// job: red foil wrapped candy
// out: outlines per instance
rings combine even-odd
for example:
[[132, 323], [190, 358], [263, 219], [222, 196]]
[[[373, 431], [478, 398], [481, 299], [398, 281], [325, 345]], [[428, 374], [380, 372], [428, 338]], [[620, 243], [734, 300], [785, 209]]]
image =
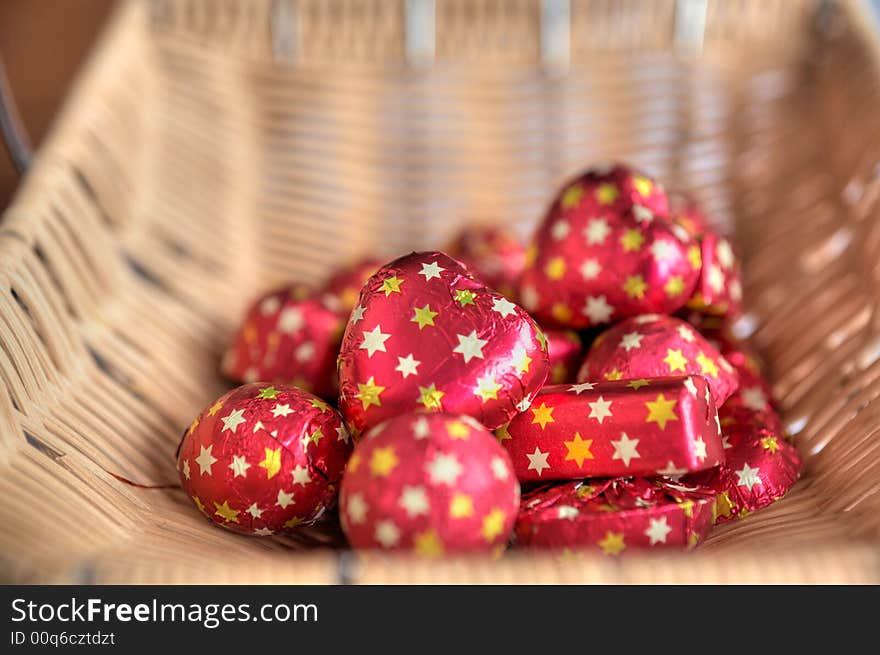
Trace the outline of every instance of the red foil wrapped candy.
[[546, 338], [550, 367], [550, 377], [549, 382], [554, 384], [574, 381], [583, 356], [583, 346], [580, 338], [577, 333], [571, 330], [563, 330], [551, 329], [543, 331]]
[[800, 454], [794, 446], [770, 430], [756, 427], [753, 422], [739, 423], [735, 417], [729, 417], [722, 422], [727, 462], [714, 469], [689, 475], [682, 479], [682, 483], [704, 485], [716, 491], [718, 495], [715, 507], [716, 522], [723, 522], [738, 517], [742, 518], [749, 513], [767, 506], [785, 495], [798, 479], [802, 466]]
[[674, 222], [684, 228], [699, 243], [702, 266], [699, 280], [693, 294], [686, 304], [689, 309], [703, 313], [734, 319], [742, 313], [742, 288], [740, 263], [729, 240], [713, 230], [705, 216], [694, 201], [687, 199], [675, 202], [671, 213]]
[[203, 514], [216, 524], [240, 532], [262, 536], [285, 532], [300, 525], [313, 523], [335, 503], [337, 486], [352, 448], [350, 437], [339, 414], [318, 397], [294, 387], [278, 384], [255, 383], [243, 385], [225, 394], [198, 416], [187, 431], [178, 450], [178, 467], [183, 490]]
[[736, 371], [691, 325], [677, 318], [657, 315], [644, 315], [629, 319], [612, 327], [595, 339], [578, 374], [578, 381], [624, 380], [681, 375], [702, 375], [707, 379], [713, 397], [718, 408], [736, 390], [738, 383]]
[[496, 550], [506, 545], [518, 509], [519, 488], [506, 453], [487, 430], [470, 417], [421, 412], [401, 415], [380, 424], [366, 433], [349, 461], [341, 487], [340, 516], [342, 528], [355, 549], [409, 549], [422, 556], [439, 556], [449, 552]]
[[693, 292], [701, 269], [700, 250], [695, 240], [682, 228], [667, 220], [665, 196], [653, 180], [622, 167], [615, 167], [604, 173], [590, 171], [566, 185], [551, 205], [530, 249], [536, 256], [529, 258], [519, 286], [521, 303], [542, 323], [576, 329], [606, 324], [647, 312], [671, 313], [682, 307]]
[[666, 481], [640, 478], [571, 482], [536, 489], [523, 497], [515, 529], [517, 542], [526, 546], [560, 548], [596, 548], [605, 555], [616, 556], [627, 550], [639, 548], [692, 547], [705, 538], [713, 524], [714, 491], [696, 486], [687, 486]]
[[335, 309], [347, 317], [357, 304], [360, 291], [369, 278], [381, 267], [382, 262], [374, 259], [364, 259], [354, 264], [340, 270], [332, 275], [321, 290], [320, 295], [322, 300], [326, 306]]
[[356, 432], [404, 412], [423, 409], [471, 415], [493, 430], [527, 407], [547, 378], [549, 367], [544, 336], [529, 315], [521, 308], [474, 279], [460, 263], [440, 252], [425, 252], [406, 255], [382, 267], [366, 284], [345, 332], [339, 358], [340, 410]]
[[546, 386], [540, 391], [528, 411], [518, 415], [497, 431], [497, 437], [510, 454], [519, 481], [580, 479], [588, 477], [641, 476], [660, 474], [678, 474], [706, 469], [717, 465], [725, 459], [716, 409], [704, 377], [686, 376], [639, 380]]
[[335, 362], [346, 318], [326, 305], [319, 296], [311, 294], [307, 286], [295, 284], [272, 291], [259, 298], [249, 309], [229, 348], [223, 357], [222, 368], [224, 375], [237, 382], [252, 382], [260, 380], [293, 384], [325, 398], [335, 397], [338, 389]]
[[499, 226], [485, 225], [467, 227], [450, 244], [447, 252], [465, 265], [475, 278], [509, 298], [514, 298], [516, 281], [523, 270], [526, 258], [525, 248], [515, 236]]

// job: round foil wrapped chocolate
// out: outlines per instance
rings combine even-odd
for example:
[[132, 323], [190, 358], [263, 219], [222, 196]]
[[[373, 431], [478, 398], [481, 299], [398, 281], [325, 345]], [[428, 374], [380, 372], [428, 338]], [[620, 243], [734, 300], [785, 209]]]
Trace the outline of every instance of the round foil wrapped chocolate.
[[736, 371], [691, 325], [677, 318], [657, 315], [643, 315], [626, 320], [609, 329], [595, 339], [578, 374], [578, 381], [625, 380], [681, 375], [701, 375], [707, 379], [716, 406], [720, 407], [737, 388], [738, 382]]
[[183, 490], [205, 516], [218, 525], [237, 531], [261, 536], [284, 532], [313, 522], [334, 505], [339, 481], [352, 448], [349, 435], [339, 414], [318, 397], [297, 388], [281, 384], [253, 383], [233, 389], [200, 413], [186, 432], [178, 451], [177, 463]]
[[549, 382], [555, 384], [574, 381], [583, 356], [583, 346], [580, 338], [576, 332], [569, 330], [550, 329], [544, 330], [547, 346], [550, 368], [550, 377]]
[[343, 530], [354, 548], [409, 550], [424, 556], [439, 556], [443, 553], [504, 549], [518, 510], [519, 488], [506, 453], [486, 429], [470, 417], [422, 412], [406, 414], [391, 419], [371, 429], [358, 444], [346, 470], [341, 488], [340, 517]]
[[382, 262], [378, 260], [367, 258], [335, 272], [326, 282], [319, 295], [326, 306], [336, 310], [348, 317], [348, 315], [356, 306], [360, 291], [369, 278], [381, 267]]
[[716, 491], [718, 495], [715, 506], [715, 520], [720, 523], [737, 517], [741, 518], [754, 511], [765, 507], [784, 496], [797, 480], [802, 468], [802, 460], [796, 448], [777, 434], [764, 428], [756, 428], [753, 422], [741, 423], [732, 417], [722, 421], [726, 459], [725, 463], [712, 470], [691, 474], [682, 479], [682, 483], [704, 485]]
[[222, 368], [224, 375], [237, 382], [251, 382], [262, 380], [273, 382], [290, 383], [326, 398], [335, 397], [338, 388], [335, 363], [346, 318], [326, 305], [318, 295], [313, 295], [307, 286], [295, 284], [271, 291], [258, 299], [249, 309], [229, 348], [223, 357]]
[[568, 184], [552, 203], [530, 246], [526, 267], [520, 280], [519, 297], [524, 307], [543, 323], [576, 329], [611, 323], [627, 317], [650, 312], [671, 313], [682, 307], [693, 292], [701, 270], [700, 249], [695, 240], [681, 227], [665, 218], [665, 196], [650, 179], [618, 167], [603, 176], [591, 171]]
[[345, 332], [339, 358], [340, 408], [353, 430], [360, 431], [398, 414], [419, 409], [471, 415], [491, 430], [498, 427], [527, 406], [548, 377], [549, 367], [544, 336], [529, 315], [521, 308], [472, 278], [460, 263], [440, 252], [425, 252], [406, 255], [382, 267], [366, 284]]
[[681, 376], [650, 379], [544, 386], [528, 409], [497, 430], [497, 437], [510, 454], [519, 481], [560, 480], [627, 475], [643, 476], [662, 474], [677, 474], [711, 468], [725, 459], [717, 413], [705, 380], [700, 376]]
[[596, 548], [605, 555], [616, 556], [631, 549], [666, 547], [691, 548], [704, 539], [712, 527], [715, 492], [700, 486], [678, 484], [660, 479], [632, 478], [617, 478], [609, 480], [571, 482], [541, 487], [523, 496], [520, 513], [515, 528], [517, 543], [526, 546], [577, 549]]
[[509, 298], [513, 298], [515, 293], [515, 284], [524, 267], [526, 255], [524, 246], [514, 235], [499, 226], [477, 225], [466, 228], [449, 245], [447, 252], [464, 264], [475, 278]]

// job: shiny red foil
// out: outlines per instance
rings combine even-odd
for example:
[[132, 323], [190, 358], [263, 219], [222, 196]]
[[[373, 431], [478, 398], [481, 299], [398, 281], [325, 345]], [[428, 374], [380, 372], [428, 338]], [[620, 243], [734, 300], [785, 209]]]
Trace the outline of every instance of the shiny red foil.
[[366, 284], [347, 327], [339, 356], [340, 410], [357, 433], [381, 421], [406, 412], [423, 409], [470, 415], [493, 430], [527, 407], [550, 373], [544, 336], [526, 311], [474, 279], [460, 263], [441, 252], [423, 252], [406, 255], [382, 267]]
[[576, 332], [569, 330], [550, 329], [544, 331], [547, 343], [550, 368], [550, 377], [548, 382], [554, 384], [574, 382], [579, 367], [583, 357], [583, 346], [580, 338]]
[[523, 546], [595, 550], [605, 555], [616, 556], [631, 550], [668, 547], [689, 548], [704, 540], [713, 524], [714, 491], [701, 487], [684, 485], [657, 479], [634, 478], [608, 480], [580, 481], [542, 487], [524, 495], [515, 528], [516, 541]]
[[729, 240], [712, 229], [704, 214], [694, 201], [686, 199], [674, 202], [671, 214], [674, 222], [683, 227], [700, 245], [702, 267], [699, 280], [693, 294], [687, 303], [687, 308], [707, 314], [734, 319], [742, 314], [742, 290], [740, 262]]
[[369, 278], [381, 267], [382, 262], [378, 260], [367, 258], [335, 272], [320, 290], [319, 295], [326, 306], [342, 313], [347, 317], [357, 304], [360, 291]]
[[335, 398], [338, 389], [335, 362], [346, 318], [303, 285], [293, 284], [270, 292], [260, 297], [249, 309], [222, 361], [222, 372], [229, 378], [237, 382], [251, 382], [262, 380], [292, 384], [326, 398]]
[[704, 485], [716, 491], [718, 495], [716, 502], [716, 522], [724, 522], [737, 517], [741, 518], [754, 511], [765, 507], [784, 496], [797, 480], [803, 466], [801, 457], [795, 446], [770, 430], [757, 427], [753, 421], [741, 423], [738, 415], [721, 420], [726, 452], [726, 462], [718, 468], [689, 475], [682, 479], [683, 483]]
[[499, 441], [509, 451], [519, 481], [554, 480], [624, 476], [671, 475], [706, 469], [717, 465], [725, 459], [716, 409], [705, 380], [700, 375], [623, 381], [546, 386], [538, 393], [529, 410], [517, 416], [496, 432]]
[[577, 329], [616, 322], [627, 317], [651, 312], [670, 313], [682, 308], [693, 292], [701, 270], [700, 248], [686, 230], [667, 219], [665, 195], [656, 181], [624, 167], [617, 166], [601, 171], [593, 169], [566, 184], [552, 203], [529, 248], [525, 269], [519, 285], [519, 300], [543, 324]]
[[609, 329], [595, 339], [578, 374], [578, 381], [624, 380], [681, 375], [701, 375], [706, 378], [716, 405], [720, 407], [739, 385], [736, 371], [691, 325], [677, 318], [658, 315], [642, 315], [622, 322]]
[[493, 225], [476, 225], [465, 228], [449, 245], [446, 252], [464, 264], [475, 278], [509, 298], [514, 299], [516, 281], [523, 270], [525, 263], [525, 248], [516, 236], [499, 226]]
[[317, 396], [288, 385], [252, 382], [227, 393], [202, 411], [186, 432], [178, 452], [177, 463], [183, 490], [203, 514], [214, 523], [236, 531], [262, 536], [285, 532], [314, 522], [335, 503], [337, 486], [352, 448], [350, 437], [340, 415]]
[[484, 427], [468, 416], [418, 412], [397, 416], [371, 429], [359, 442], [348, 464], [341, 487], [340, 516], [342, 527], [352, 546], [357, 549], [391, 549], [412, 551], [421, 556], [438, 556], [452, 552], [489, 550], [500, 551], [506, 545], [518, 510], [519, 488], [507, 454]]

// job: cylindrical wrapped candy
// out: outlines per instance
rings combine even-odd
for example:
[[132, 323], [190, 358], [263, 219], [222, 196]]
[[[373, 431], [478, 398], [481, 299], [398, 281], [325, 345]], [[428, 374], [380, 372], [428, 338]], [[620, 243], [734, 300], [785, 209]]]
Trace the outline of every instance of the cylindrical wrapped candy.
[[357, 304], [360, 291], [369, 278], [381, 267], [382, 262], [368, 257], [336, 272], [329, 278], [319, 294], [325, 305], [338, 311], [347, 317]]
[[677, 318], [657, 315], [643, 315], [621, 322], [597, 337], [588, 353], [578, 374], [578, 381], [624, 380], [681, 375], [702, 375], [707, 379], [716, 407], [720, 407], [738, 386], [737, 372], [691, 325]]
[[294, 284], [269, 292], [258, 299], [250, 308], [223, 359], [222, 368], [224, 375], [237, 382], [251, 382], [262, 380], [273, 382], [290, 383], [326, 398], [334, 397], [338, 390], [335, 363], [346, 318], [326, 305], [304, 285]]
[[341, 488], [340, 517], [343, 530], [355, 549], [402, 549], [426, 556], [439, 556], [445, 553], [503, 549], [507, 542], [518, 510], [519, 488], [506, 453], [487, 430], [470, 417], [421, 412], [401, 415], [373, 427], [359, 442], [349, 462]]
[[701, 269], [700, 248], [686, 230], [666, 219], [664, 195], [655, 182], [644, 176], [616, 166], [605, 174], [589, 172], [569, 183], [554, 200], [534, 238], [519, 287], [520, 299], [524, 307], [544, 324], [578, 329], [615, 322], [627, 317], [649, 312], [672, 313], [683, 306], [694, 290]]
[[703, 487], [682, 485], [662, 480], [616, 478], [618, 479], [572, 482], [542, 487], [524, 495], [515, 529], [517, 543], [525, 546], [559, 548], [599, 548], [604, 555], [616, 556], [630, 549], [664, 547], [691, 548], [706, 537], [713, 524], [714, 492]]
[[466, 228], [454, 239], [447, 250], [448, 254], [462, 262], [475, 278], [509, 298], [514, 299], [516, 281], [524, 268], [526, 255], [524, 246], [515, 236], [500, 226], [490, 225], [477, 225]]
[[714, 467], [725, 459], [716, 409], [704, 378], [699, 375], [650, 379], [546, 386], [539, 392], [529, 410], [516, 416], [496, 433], [501, 444], [507, 448], [519, 481], [566, 480], [597, 477], [671, 475]]
[[802, 468], [802, 460], [795, 446], [781, 438], [778, 434], [763, 428], [757, 428], [753, 422], [739, 424], [735, 418], [731, 417], [722, 422], [726, 449], [726, 462], [714, 469], [689, 475], [683, 479], [683, 483], [704, 485], [716, 491], [718, 495], [715, 508], [716, 522], [723, 522], [737, 517], [741, 518], [749, 513], [767, 506], [785, 495], [797, 480]]
[[221, 397], [197, 417], [185, 434], [178, 452], [178, 468], [183, 489], [203, 514], [216, 524], [237, 531], [261, 536], [282, 533], [301, 525], [313, 523], [335, 503], [337, 487], [352, 448], [351, 440], [340, 415], [318, 397], [294, 387], [279, 384], [253, 383], [236, 388]]
[[340, 408], [353, 430], [360, 431], [398, 414], [421, 409], [470, 415], [493, 430], [527, 407], [547, 378], [549, 367], [544, 336], [529, 315], [521, 308], [472, 278], [460, 263], [440, 252], [423, 252], [406, 255], [382, 267], [366, 284], [345, 332], [339, 358]]
[[544, 331], [547, 344], [550, 368], [550, 375], [549, 382], [555, 384], [569, 382], [574, 382], [579, 367], [583, 357], [583, 345], [577, 333], [571, 330], [548, 329]]

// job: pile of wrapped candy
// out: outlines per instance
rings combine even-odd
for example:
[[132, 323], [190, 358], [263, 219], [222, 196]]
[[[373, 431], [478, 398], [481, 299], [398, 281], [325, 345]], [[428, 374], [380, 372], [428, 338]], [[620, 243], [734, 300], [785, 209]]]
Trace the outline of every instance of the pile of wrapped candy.
[[246, 534], [273, 535], [332, 518], [336, 504], [342, 529], [354, 549], [401, 549], [428, 556], [467, 551], [500, 552], [508, 546], [585, 549], [616, 556], [627, 550], [697, 546], [717, 523], [746, 516], [782, 497], [796, 481], [802, 465], [797, 451], [787, 440], [756, 357], [729, 329], [741, 313], [740, 265], [728, 240], [715, 232], [694, 203], [679, 199], [671, 203], [656, 180], [620, 165], [593, 168], [562, 187], [527, 248], [499, 227], [471, 227], [443, 251], [410, 253], [386, 264], [368, 260], [335, 275], [318, 291], [295, 283], [262, 296], [250, 308], [221, 364], [225, 376], [242, 384], [209, 405], [185, 432], [177, 458], [183, 489], [200, 511], [214, 523]]

